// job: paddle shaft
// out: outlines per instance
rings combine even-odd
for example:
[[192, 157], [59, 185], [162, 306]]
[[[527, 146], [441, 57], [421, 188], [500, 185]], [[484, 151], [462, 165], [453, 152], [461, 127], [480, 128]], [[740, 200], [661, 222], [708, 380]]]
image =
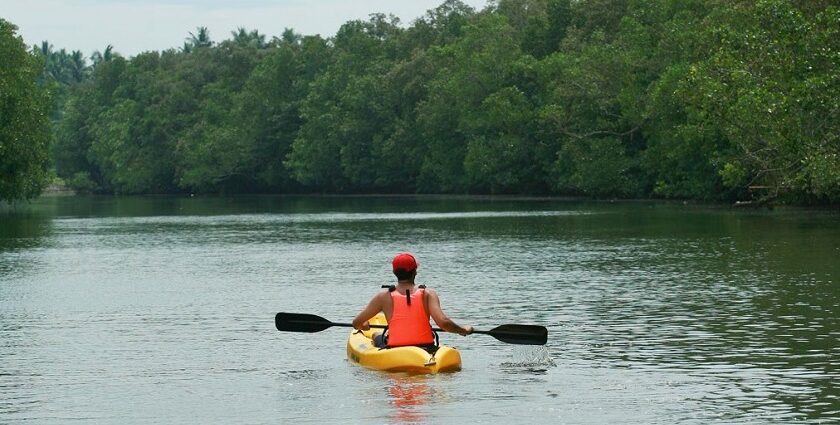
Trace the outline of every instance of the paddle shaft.
[[[352, 323], [343, 323], [329, 322], [331, 326], [346, 327], [353, 327]], [[389, 326], [385, 325], [373, 324], [369, 324], [369, 328], [380, 329], [385, 329]], [[439, 328], [433, 327], [433, 331], [440, 332], [448, 332]], [[482, 331], [474, 331], [474, 333], [482, 333], [486, 334], [488, 332]], [[322, 322], [317, 322], [313, 321], [312, 324], [319, 324]], [[298, 321], [301, 323], [306, 323], [303, 321]]]
[[[472, 333], [490, 335], [494, 335], [494, 333], [490, 331], [483, 331], [474, 329]], [[353, 327], [353, 325], [349, 323], [337, 323], [331, 322], [333, 326], [349, 327]], [[369, 327], [376, 329], [383, 329], [387, 328], [387, 325], [370, 324]], [[432, 330], [436, 332], [446, 332], [453, 333], [455, 332], [450, 332], [433, 326]]]
[[[503, 342], [514, 344], [537, 345], [544, 345], [547, 341], [547, 329], [543, 326], [511, 324], [505, 324], [488, 331], [473, 330], [473, 333], [489, 335]], [[354, 327], [349, 323], [336, 323], [312, 314], [288, 313], [281, 312], [276, 314], [275, 321], [277, 329], [281, 331], [304, 332], [319, 332], [334, 326], [345, 327]], [[374, 324], [368, 326], [372, 328], [385, 329], [385, 325]], [[431, 328], [435, 331], [445, 331], [438, 328]]]
[[[473, 329], [472, 333], [477, 334], [489, 335], [504, 342], [521, 344], [536, 345], [544, 345], [547, 338], [547, 332], [545, 336], [538, 337], [534, 335], [525, 335], [524, 340], [522, 335], [516, 332], [505, 331], [504, 327], [520, 326], [518, 325], [502, 325], [504, 326], [488, 331], [482, 331]], [[330, 322], [333, 326], [352, 327], [354, 325], [347, 323], [338, 323]], [[368, 327], [378, 329], [384, 329], [388, 327], [385, 325], [370, 324]], [[432, 330], [436, 332], [449, 332], [439, 328], [433, 327]], [[518, 340], [515, 342], [510, 339]], [[534, 333], [529, 331], [528, 333]], [[541, 337], [541, 342], [539, 342]]]

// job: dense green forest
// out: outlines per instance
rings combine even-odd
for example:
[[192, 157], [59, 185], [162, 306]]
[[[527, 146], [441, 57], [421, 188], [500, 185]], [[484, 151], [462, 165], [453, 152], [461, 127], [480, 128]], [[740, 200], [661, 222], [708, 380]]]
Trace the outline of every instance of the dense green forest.
[[[24, 62], [36, 59], [44, 66], [37, 83], [50, 91], [53, 106], [51, 156], [53, 172], [75, 190], [121, 194], [170, 193], [441, 193], [574, 195], [626, 198], [654, 197], [722, 201], [789, 202], [803, 204], [838, 204], [840, 196], [840, 7], [834, 0], [499, 0], [478, 11], [456, 1], [447, 1], [406, 26], [393, 16], [373, 15], [367, 20], [346, 22], [332, 38], [301, 35], [289, 29], [277, 38], [240, 28], [223, 41], [214, 41], [206, 28], [197, 28], [180, 48], [123, 58], [110, 47], [93, 55], [90, 65], [80, 52], [54, 51], [49, 43], [31, 48]], [[4, 109], [2, 135], [0, 150], [8, 143]]]
[[47, 90], [35, 83], [40, 73], [41, 64], [34, 56], [28, 53], [21, 39], [15, 36], [16, 27], [0, 18], [0, 201], [7, 200], [28, 199], [39, 195], [48, 180], [49, 172], [49, 158], [48, 153], [50, 137], [49, 121], [46, 113], [50, 103]]

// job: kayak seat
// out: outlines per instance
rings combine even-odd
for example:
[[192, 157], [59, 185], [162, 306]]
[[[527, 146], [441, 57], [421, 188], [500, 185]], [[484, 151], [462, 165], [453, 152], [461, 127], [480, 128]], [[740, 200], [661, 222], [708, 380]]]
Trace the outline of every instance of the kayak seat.
[[[387, 347], [387, 337], [380, 333], [376, 333], [378, 334], [374, 334], [373, 341], [374, 346], [381, 350], [388, 349], [394, 347]], [[439, 348], [439, 345], [435, 344], [429, 344], [425, 345], [416, 345], [416, 347], [420, 348], [426, 351], [430, 354], [435, 354]]]
[[387, 345], [387, 339], [385, 338], [383, 333], [376, 333], [378, 334], [374, 334], [373, 340], [374, 346], [383, 349], [387, 348], [386, 343]]

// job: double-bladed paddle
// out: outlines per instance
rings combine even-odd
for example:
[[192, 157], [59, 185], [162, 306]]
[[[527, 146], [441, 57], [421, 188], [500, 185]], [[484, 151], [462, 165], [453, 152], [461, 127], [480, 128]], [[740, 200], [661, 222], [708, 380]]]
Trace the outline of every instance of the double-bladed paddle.
[[[473, 333], [490, 335], [500, 341], [512, 344], [529, 345], [546, 345], [548, 333], [546, 327], [534, 325], [507, 324], [499, 326], [487, 331], [474, 330]], [[279, 331], [302, 332], [315, 333], [335, 326], [342, 327], [352, 327], [351, 323], [335, 323], [316, 315], [279, 312], [275, 318], [275, 325]], [[385, 328], [385, 325], [372, 325], [371, 328]], [[436, 331], [444, 331], [438, 328], [432, 329]]]

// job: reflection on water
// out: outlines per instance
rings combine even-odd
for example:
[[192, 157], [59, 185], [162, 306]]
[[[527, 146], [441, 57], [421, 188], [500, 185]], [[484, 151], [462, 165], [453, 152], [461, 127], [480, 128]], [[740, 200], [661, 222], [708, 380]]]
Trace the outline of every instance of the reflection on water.
[[36, 248], [50, 232], [51, 228], [51, 217], [44, 217], [36, 214], [18, 213], [5, 213], [0, 212], [0, 224], [0, 252], [8, 252], [20, 249], [29, 248]]
[[427, 383], [428, 377], [424, 376], [412, 376], [400, 374], [395, 374], [387, 377], [389, 383], [387, 388], [388, 402], [391, 407], [390, 412], [390, 419], [395, 423], [414, 423], [423, 422], [426, 416], [422, 407], [429, 404], [432, 390], [429, 384]]
[[37, 249], [45, 244], [52, 230], [52, 217], [24, 210], [17, 210], [5, 211], [0, 204], [0, 284], [3, 278], [10, 278], [23, 275], [37, 265], [37, 260], [33, 262], [25, 261], [25, 251]]
[[[97, 423], [274, 423], [291, 421], [373, 423], [505, 423], [515, 411], [517, 422], [552, 423], [829, 423], [840, 416], [840, 367], [840, 286], [840, 222], [836, 213], [811, 211], [737, 212], [724, 209], [649, 203], [586, 203], [562, 201], [431, 198], [248, 197], [236, 198], [91, 198], [42, 199], [26, 211], [0, 213], [0, 422], [64, 423], [74, 421]], [[277, 333], [272, 326], [277, 311], [311, 312], [341, 322], [350, 320], [382, 284], [392, 281], [388, 262], [395, 251], [412, 250], [421, 261], [418, 280], [438, 290], [446, 313], [459, 322], [486, 330], [505, 323], [534, 323], [550, 328], [546, 347], [511, 346], [484, 335], [441, 335], [442, 342], [461, 349], [464, 371], [445, 376], [417, 377], [381, 374], [359, 368], [344, 359], [345, 331], [333, 329], [313, 334]]]

